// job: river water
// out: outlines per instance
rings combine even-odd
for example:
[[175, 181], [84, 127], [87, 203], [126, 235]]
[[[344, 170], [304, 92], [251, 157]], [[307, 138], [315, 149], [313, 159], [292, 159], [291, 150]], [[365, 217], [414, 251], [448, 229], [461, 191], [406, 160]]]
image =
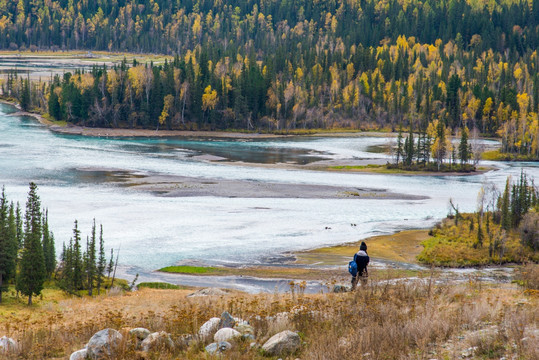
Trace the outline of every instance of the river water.
[[[388, 144], [388, 139], [376, 137], [334, 138], [303, 138], [239, 141], [202, 139], [123, 139], [91, 138], [53, 133], [33, 119], [22, 116], [10, 116], [15, 110], [12, 106], [0, 104], [0, 185], [5, 185], [8, 198], [25, 204], [29, 181], [37, 182], [43, 206], [49, 208], [50, 225], [55, 235], [57, 251], [70, 239], [74, 220], [78, 219], [83, 234], [89, 234], [92, 218], [103, 225], [107, 248], [120, 248], [120, 262], [123, 267], [147, 272], [188, 259], [235, 264], [258, 263], [283, 252], [354, 241], [373, 235], [429, 226], [446, 215], [450, 197], [464, 212], [475, 209], [478, 190], [484, 182], [492, 182], [502, 188], [508, 175], [518, 177], [522, 167], [532, 177], [539, 175], [539, 169], [536, 163], [491, 163], [500, 169], [475, 176], [401, 176], [335, 173], [242, 166], [203, 161], [197, 155], [210, 154], [236, 161], [268, 163], [280, 162], [305, 163], [321, 159], [340, 159], [385, 158], [384, 154], [368, 153], [367, 149]], [[232, 198], [220, 197], [165, 197], [120, 186], [99, 176], [89, 176], [89, 169], [113, 171], [121, 170], [143, 175], [162, 174], [219, 179], [231, 179], [300, 184], [317, 184], [379, 189], [399, 193], [429, 196], [423, 200], [351, 199]]]

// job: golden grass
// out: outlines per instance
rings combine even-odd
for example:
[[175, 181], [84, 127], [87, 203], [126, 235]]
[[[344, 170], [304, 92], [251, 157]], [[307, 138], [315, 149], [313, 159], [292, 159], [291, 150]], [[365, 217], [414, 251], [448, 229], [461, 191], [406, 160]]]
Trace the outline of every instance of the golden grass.
[[[430, 358], [451, 359], [478, 339], [473, 334], [495, 326], [497, 330], [494, 340], [480, 344], [480, 355], [494, 348], [498, 357], [533, 359], [538, 355], [533, 343], [521, 341], [524, 336], [535, 329], [539, 320], [539, 297], [535, 294], [528, 294], [513, 286], [486, 286], [480, 283], [470, 282], [465, 284], [436, 286], [427, 278], [413, 283], [403, 282], [392, 285], [384, 281], [371, 281], [369, 285], [353, 293], [304, 295], [299, 291], [289, 294], [266, 294], [250, 295], [237, 292], [222, 296], [187, 298], [188, 290], [163, 290], [145, 289], [135, 292], [95, 298], [74, 298], [64, 299], [50, 305], [42, 304], [32, 309], [30, 319], [27, 311], [14, 312], [1, 318], [0, 333], [17, 339], [22, 347], [20, 352], [6, 359], [65, 359], [74, 351], [82, 348], [95, 332], [108, 327], [118, 329], [126, 335], [117, 359], [142, 359], [140, 353], [133, 350], [134, 341], [127, 336], [127, 329], [135, 327], [145, 327], [152, 331], [168, 331], [176, 341], [184, 334], [194, 334], [203, 322], [225, 310], [238, 317], [249, 320], [254, 329], [258, 344], [263, 344], [272, 334], [285, 329], [298, 331], [304, 342], [300, 351], [286, 359], [357, 359], [359, 354], [369, 353], [369, 359], [425, 359]], [[151, 359], [209, 359], [202, 349], [208, 342], [195, 342], [189, 345], [178, 346], [175, 350], [159, 349], [142, 358]], [[261, 359], [265, 358], [258, 350], [241, 341], [225, 357], [232, 359]], [[284, 312], [288, 315], [278, 321], [267, 317]], [[496, 344], [501, 340], [507, 345], [500, 348]]]
[[[429, 239], [428, 230], [407, 230], [395, 234], [376, 236], [364, 240], [368, 247], [368, 252], [371, 257], [387, 260], [412, 263], [416, 263], [416, 256], [421, 252], [422, 248], [421, 244], [424, 240]], [[316, 263], [330, 265], [346, 264], [353, 256], [358, 249], [361, 241], [337, 246], [320, 248], [298, 253], [296, 255], [299, 263], [304, 264], [311, 264]]]
[[486, 224], [482, 225], [483, 242], [479, 245], [477, 238], [478, 221], [475, 214], [462, 214], [457, 226], [454, 219], [446, 219], [432, 230], [433, 236], [426, 239], [422, 244], [424, 248], [418, 256], [419, 261], [428, 265], [457, 267], [468, 266], [482, 266], [491, 264], [539, 262], [539, 253], [535, 252], [521, 244], [519, 235], [515, 230], [509, 231], [504, 244], [496, 248], [496, 237], [502, 232], [501, 225], [495, 224], [490, 214], [486, 215], [490, 217], [490, 229], [487, 235], [486, 230]]
[[247, 276], [265, 278], [279, 278], [304, 280], [327, 279], [332, 276], [342, 275], [345, 271], [344, 267], [339, 270], [316, 269], [312, 269], [301, 267], [265, 266], [250, 266], [248, 267], [237, 268], [225, 267], [196, 267], [199, 268], [196, 272], [191, 271], [191, 269], [187, 269], [187, 271], [182, 271], [182, 267], [178, 267], [177, 271], [167, 271], [168, 268], [159, 269], [159, 271], [174, 273], [187, 274], [196, 276], [199, 275], [224, 276]]

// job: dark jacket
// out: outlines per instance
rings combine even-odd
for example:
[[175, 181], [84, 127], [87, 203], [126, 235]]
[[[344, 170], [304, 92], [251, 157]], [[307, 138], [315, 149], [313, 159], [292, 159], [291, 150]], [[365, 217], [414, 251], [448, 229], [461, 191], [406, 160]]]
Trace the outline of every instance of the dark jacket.
[[369, 264], [370, 259], [368, 255], [365, 251], [361, 250], [359, 250], [354, 256], [354, 261], [356, 262], [358, 269], [358, 276], [362, 276], [366, 269], [368, 264]]

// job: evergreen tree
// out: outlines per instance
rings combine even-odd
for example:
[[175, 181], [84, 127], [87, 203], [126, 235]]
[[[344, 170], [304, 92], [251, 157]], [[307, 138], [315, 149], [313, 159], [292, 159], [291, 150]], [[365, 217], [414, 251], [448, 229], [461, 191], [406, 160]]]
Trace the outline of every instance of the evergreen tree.
[[106, 261], [104, 245], [103, 232], [103, 227], [104, 226], [100, 225], [99, 250], [99, 256], [97, 264], [97, 292], [98, 296], [100, 293], [100, 289], [103, 282], [103, 278], [106, 265]]
[[69, 243], [67, 247], [63, 244], [62, 264], [61, 285], [63, 289], [69, 293], [73, 292], [73, 239], [71, 238]]
[[25, 111], [29, 110], [31, 103], [30, 85], [28, 79], [24, 79], [26, 80], [23, 80], [22, 91], [20, 98], [20, 103], [21, 109]]
[[16, 232], [16, 236], [18, 249], [21, 249], [23, 244], [23, 234], [24, 236], [23, 227], [23, 222], [22, 215], [19, 202], [17, 202], [15, 214]]
[[399, 125], [399, 130], [397, 140], [396, 160], [396, 165], [398, 165], [400, 160], [401, 156], [403, 156], [403, 147], [402, 138], [403, 140], [402, 131], [402, 124]]
[[510, 177], [507, 177], [506, 184], [504, 192], [500, 200], [501, 222], [502, 228], [505, 230], [509, 230], [511, 227], [510, 204]]
[[50, 92], [49, 96], [48, 105], [49, 114], [57, 120], [61, 120], [62, 119], [61, 114], [62, 114], [58, 96], [55, 91], [56, 88], [53, 84], [50, 88]]
[[2, 292], [7, 291], [7, 285], [9, 280], [15, 275], [16, 261], [16, 249], [17, 251], [16, 240], [14, 230], [14, 215], [13, 204], [9, 205], [5, 194], [5, 190], [3, 187], [0, 199], [0, 304], [2, 301]]
[[17, 288], [23, 295], [28, 296], [28, 304], [32, 306], [32, 295], [40, 295], [46, 276], [45, 260], [43, 253], [43, 247], [41, 243], [42, 235], [42, 229], [41, 225], [42, 217], [39, 197], [37, 194], [37, 188], [36, 184], [31, 182], [26, 207], [24, 226], [24, 242], [20, 265], [20, 271], [17, 280]]
[[483, 234], [481, 222], [481, 216], [480, 212], [477, 213], [478, 217], [478, 221], [477, 234], [477, 245], [478, 247], [482, 247], [483, 245]]
[[71, 260], [73, 273], [72, 276], [72, 289], [75, 291], [79, 290], [83, 288], [83, 263], [82, 259], [80, 230], [78, 228], [78, 222], [76, 219], [74, 223], [73, 234], [73, 243], [71, 251]]
[[462, 168], [468, 161], [470, 157], [468, 141], [468, 129], [469, 128], [465, 127], [462, 130], [461, 137], [459, 145], [459, 154], [460, 164]]
[[113, 248], [111, 248], [111, 251], [110, 260], [107, 268], [108, 276], [107, 276], [110, 280], [110, 276], [114, 268], [114, 253]]
[[56, 264], [56, 257], [55, 252], [54, 237], [52, 233], [49, 229], [48, 220], [48, 210], [46, 210], [43, 219], [43, 237], [42, 241], [43, 245], [43, 251], [45, 259], [45, 264], [48, 278], [50, 279], [55, 270]]
[[87, 239], [86, 270], [88, 289], [88, 293], [91, 297], [93, 294], [93, 286], [97, 271], [96, 266], [96, 231], [95, 218], [93, 222], [91, 235], [88, 243]]

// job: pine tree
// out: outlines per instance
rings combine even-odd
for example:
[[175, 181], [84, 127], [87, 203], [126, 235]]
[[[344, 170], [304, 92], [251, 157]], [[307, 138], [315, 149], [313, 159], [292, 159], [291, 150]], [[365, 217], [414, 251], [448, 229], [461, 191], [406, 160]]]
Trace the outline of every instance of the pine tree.
[[2, 301], [2, 292], [7, 291], [7, 283], [15, 274], [17, 249], [16, 244], [15, 231], [13, 203], [8, 207], [8, 202], [6, 197], [4, 188], [3, 187], [0, 199], [0, 304]]
[[36, 184], [32, 182], [30, 186], [26, 208], [24, 227], [24, 242], [20, 266], [20, 271], [17, 280], [17, 289], [24, 295], [28, 296], [28, 304], [32, 306], [32, 295], [40, 295], [46, 276], [45, 260], [43, 253], [43, 248], [41, 243], [42, 233], [41, 223], [42, 217], [41, 213], [39, 196], [37, 194], [37, 188]]
[[23, 233], [24, 235], [23, 228], [23, 222], [22, 215], [19, 202], [17, 202], [15, 214], [16, 230], [16, 236], [18, 249], [21, 249], [23, 244]]
[[463, 127], [461, 137], [459, 145], [459, 156], [461, 168], [467, 163], [470, 157], [469, 151], [468, 138], [468, 127]]
[[93, 285], [96, 275], [97, 271], [96, 266], [96, 231], [95, 218], [93, 222], [92, 230], [89, 242], [87, 240], [87, 256], [86, 254], [87, 262], [86, 269], [88, 289], [88, 293], [91, 297], [93, 294]]
[[108, 275], [108, 279], [110, 279], [110, 276], [114, 268], [114, 253], [113, 248], [111, 248], [111, 252], [110, 259], [107, 269]]
[[55, 270], [56, 264], [56, 258], [55, 251], [54, 238], [53, 233], [49, 231], [48, 218], [48, 210], [46, 210], [43, 219], [43, 237], [42, 241], [43, 245], [43, 249], [45, 260], [45, 264], [48, 278], [50, 279]]
[[55, 87], [53, 84], [50, 88], [50, 92], [49, 96], [48, 105], [49, 114], [57, 120], [61, 120], [62, 118], [62, 114], [58, 96], [55, 91]]
[[72, 262], [73, 256], [73, 239], [71, 238], [68, 246], [66, 247], [64, 242], [63, 248], [62, 261], [62, 266], [61, 285], [63, 289], [69, 293], [73, 292], [73, 260]]
[[100, 242], [99, 251], [99, 256], [97, 264], [97, 274], [96, 278], [97, 282], [97, 294], [99, 295], [100, 293], [100, 289], [103, 282], [103, 278], [106, 265], [106, 261], [104, 245], [103, 232], [103, 227], [104, 226], [100, 225], [100, 231], [99, 244]]
[[83, 288], [83, 262], [82, 260], [80, 231], [78, 228], [78, 222], [76, 219], [74, 223], [73, 234], [73, 242], [72, 249], [71, 253], [72, 259], [71, 259], [73, 272], [72, 279], [72, 287], [74, 291], [79, 290]]
[[478, 247], [482, 247], [483, 245], [483, 233], [481, 223], [481, 216], [479, 212], [478, 213], [478, 218], [477, 237], [477, 243]]
[[20, 105], [22, 110], [27, 111], [30, 107], [31, 98], [29, 81], [30, 80], [26, 79], [23, 81], [22, 88], [22, 92], [20, 98]]
[[400, 124], [399, 127], [399, 129], [397, 141], [396, 160], [396, 165], [398, 165], [400, 160], [401, 156], [403, 156], [403, 145], [402, 141], [403, 137], [402, 134], [402, 124]]
[[501, 224], [503, 229], [508, 231], [511, 227], [511, 217], [509, 205], [510, 203], [510, 177], [508, 177], [506, 181], [506, 184], [504, 192], [500, 200], [501, 200], [500, 208], [501, 212]]

